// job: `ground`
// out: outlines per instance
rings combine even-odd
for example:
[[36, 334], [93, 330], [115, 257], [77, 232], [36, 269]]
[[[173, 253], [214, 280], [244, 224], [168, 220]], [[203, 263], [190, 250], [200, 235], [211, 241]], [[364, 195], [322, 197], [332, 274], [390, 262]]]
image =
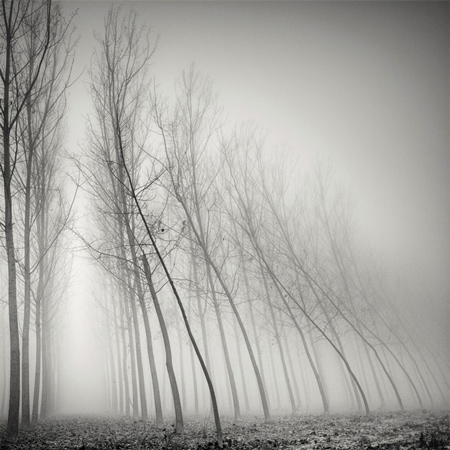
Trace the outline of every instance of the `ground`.
[[[406, 450], [420, 448], [443, 448], [450, 449], [450, 412], [408, 411], [409, 412], [379, 413], [368, 416], [357, 415], [297, 416], [274, 417], [269, 423], [265, 423], [260, 417], [246, 416], [236, 423], [230, 419], [223, 419], [224, 447], [241, 450], [259, 449], [263, 450], [276, 449], [306, 450], [359, 449], [363, 450], [380, 449]], [[83, 450], [106, 449], [165, 449], [169, 450], [182, 449], [194, 449], [199, 450], [217, 448], [214, 429], [209, 418], [185, 418], [185, 433], [175, 434], [170, 423], [164, 428], [159, 428], [151, 421], [147, 422], [125, 418], [93, 417], [72, 417], [66, 416], [44, 421], [32, 430], [20, 432], [19, 441], [14, 444], [7, 444], [3, 439], [5, 428], [4, 422], [0, 427], [0, 450], [47, 449], [72, 449]]]

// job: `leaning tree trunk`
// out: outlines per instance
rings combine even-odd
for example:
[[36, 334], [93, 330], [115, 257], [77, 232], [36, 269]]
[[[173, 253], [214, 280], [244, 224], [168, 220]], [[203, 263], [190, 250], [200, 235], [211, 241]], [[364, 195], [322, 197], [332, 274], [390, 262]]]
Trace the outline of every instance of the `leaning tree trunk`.
[[204, 256], [206, 264], [208, 264], [213, 271], [235, 315], [242, 333], [247, 350], [250, 358], [257, 382], [258, 387], [265, 419], [266, 421], [270, 421], [270, 414], [267, 399], [259, 368], [255, 358], [254, 354], [248, 335], [247, 331], [231, 294], [218, 268], [214, 263], [208, 250], [205, 243], [201, 220], [199, 220], [199, 230], [195, 227], [192, 216], [187, 207], [185, 200], [178, 194], [175, 194], [185, 213], [197, 243], [200, 247]]
[[[141, 416], [142, 420], [147, 420], [148, 416], [147, 408], [147, 404], [145, 390], [145, 382], [144, 377], [142, 357], [141, 342], [139, 328], [139, 324], [135, 299], [134, 288], [133, 290], [130, 285], [129, 293], [131, 310], [132, 316], [132, 327], [134, 330], [134, 338], [136, 353], [137, 372], [138, 376], [139, 390], [139, 397], [141, 408]], [[129, 277], [129, 281], [131, 284], [131, 277]]]
[[210, 286], [213, 303], [219, 329], [224, 357], [229, 381], [229, 386], [231, 390], [231, 394], [233, 403], [234, 417], [237, 421], [240, 417], [240, 408], [239, 401], [236, 384], [231, 362], [224, 328], [220, 310], [215, 290], [214, 281], [213, 283], [212, 277], [211, 270], [207, 262], [206, 264], [207, 266], [206, 268], [208, 280]]
[[250, 299], [250, 288], [248, 279], [247, 274], [247, 270], [244, 263], [243, 258], [242, 248], [240, 246], [240, 254], [241, 262], [243, 266], [243, 276], [246, 296], [248, 301], [248, 306], [250, 318], [255, 346], [258, 359], [259, 366], [261, 371], [261, 376], [264, 389], [266, 393], [266, 396], [269, 408], [270, 410], [270, 400], [267, 393], [267, 386], [265, 374], [264, 369], [264, 365], [262, 359], [262, 353], [258, 336], [255, 318], [254, 316], [253, 305], [252, 301]]
[[314, 279], [301, 268], [301, 269], [304, 274], [309, 286], [318, 300], [318, 294], [316, 288], [320, 290], [320, 291], [328, 300], [342, 317], [356, 333], [368, 346], [374, 354], [387, 378], [390, 383], [402, 411], [404, 408], [403, 403], [397, 387], [389, 371], [386, 366], [381, 359], [378, 352], [375, 348], [364, 336], [355, 326], [341, 310], [335, 302], [331, 298], [318, 284]]
[[[281, 297], [286, 307], [290, 309], [286, 299], [285, 298], [282, 291], [283, 290], [288, 297], [294, 302], [310, 322], [328, 342], [340, 357], [350, 375], [356, 383], [365, 407], [366, 414], [370, 415], [370, 409], [364, 392], [359, 382], [348, 361], [336, 345], [325, 332], [307, 312], [293, 296], [289, 290], [283, 285], [276, 275], [265, 257], [262, 253], [254, 233], [251, 233], [252, 241], [253, 245], [265, 267]], [[296, 320], [294, 322], [298, 330], [301, 330]], [[293, 319], [295, 318], [291, 310], [290, 314]], [[309, 288], [312, 288], [311, 284]]]
[[[214, 389], [207, 369], [191, 330], [182, 302], [169, 271], [161, 254], [151, 231], [136, 194], [134, 186], [129, 172], [125, 163], [123, 148], [121, 141], [120, 129], [118, 135], [120, 146], [120, 155], [130, 186], [131, 194], [133, 201], [137, 208], [140, 217], [144, 225], [147, 235], [151, 242], [153, 248], [168, 280], [177, 301], [178, 306], [182, 314], [183, 318], [188, 334], [204, 373], [210, 393], [216, 428], [217, 439], [220, 449], [223, 444], [223, 438], [222, 431]], [[143, 253], [142, 257], [146, 277], [149, 282], [150, 291], [153, 299], [157, 298], [151, 278], [151, 273], [146, 256]], [[181, 416], [181, 429], [183, 426]], [[163, 317], [158, 307], [160, 316]]]
[[182, 407], [185, 412], [187, 407], [186, 400], [186, 386], [184, 370], [183, 340], [181, 331], [182, 331], [179, 325], [179, 319], [177, 314], [175, 314], [175, 318], [176, 332], [177, 333], [179, 352], [178, 350], [179, 362], [179, 374], [181, 382], [181, 393]]
[[[275, 274], [271, 269], [270, 265], [266, 260], [260, 248], [256, 235], [252, 229], [246, 231], [250, 239], [252, 245], [257, 254], [261, 264], [264, 264], [268, 274], [271, 278], [274, 285], [293, 322], [295, 327], [299, 333], [308, 358], [308, 360], [313, 371], [318, 387], [320, 393], [325, 414], [328, 414], [329, 410], [329, 406], [328, 399], [322, 378], [314, 362], [302, 329], [301, 328], [287, 300], [283, 294], [281, 285]], [[304, 309], [300, 308], [304, 314], [311, 322], [315, 326], [323, 333], [321, 329], [311, 320]]]
[[[159, 381], [156, 366], [153, 348], [153, 341], [147, 308], [145, 301], [139, 270], [138, 258], [135, 247], [134, 237], [128, 221], [128, 209], [126, 203], [124, 206], [126, 213], [125, 222], [128, 240], [132, 257], [134, 278], [137, 289], [137, 295], [143, 318], [147, 347], [147, 352], [149, 360], [151, 377], [152, 381], [154, 401], [156, 422], [159, 426], [163, 425], [163, 414], [161, 402], [161, 395], [159, 385]], [[135, 219], [134, 215], [131, 215], [132, 227], [135, 228]]]
[[158, 376], [157, 372], [153, 346], [153, 339], [150, 326], [149, 319], [145, 303], [141, 303], [141, 310], [143, 315], [144, 327], [146, 335], [147, 345], [147, 351], [149, 360], [151, 376], [152, 380], [153, 391], [155, 410], [155, 414], [156, 424], [159, 426], [163, 425], [163, 414], [161, 400], [161, 395]]
[[206, 301], [204, 307], [202, 306], [199, 285], [198, 273], [197, 260], [196, 256], [194, 252], [194, 248], [192, 238], [192, 234], [189, 226], [189, 239], [191, 259], [191, 265], [192, 269], [195, 292], [197, 309], [198, 315], [200, 321], [203, 347], [205, 362], [207, 370], [213, 380], [213, 373], [210, 361], [208, 339], [205, 316], [206, 312], [207, 303]]
[[183, 420], [183, 415], [179, 391], [174, 370], [172, 356], [171, 346], [168, 332], [164, 318], [154, 286], [149, 266], [146, 258], [143, 257], [145, 274], [155, 308], [162, 335], [166, 358], [166, 367], [171, 388], [175, 413], [175, 428], [177, 433], [181, 433], [184, 427]]
[[[290, 346], [288, 342], [287, 338], [282, 325], [281, 330], [281, 334], [283, 337], [283, 339], [286, 350], [288, 365], [289, 370], [293, 380], [293, 382], [296, 398], [297, 404], [297, 408], [300, 408], [302, 405], [299, 388], [298, 385], [299, 383], [294, 369], [291, 352], [290, 352], [289, 348]], [[280, 324], [281, 322], [281, 316], [280, 318]]]
[[[350, 376], [351, 390], [346, 375], [345, 367], [342, 366], [342, 360], [341, 363], [341, 368], [343, 372], [344, 380], [346, 387], [352, 406], [354, 406], [354, 401], [356, 400], [357, 407], [359, 412], [361, 412], [363, 407], [361, 401], [357, 387], [353, 379]], [[322, 302], [321, 301], [320, 306], [323, 314], [324, 314], [326, 321], [329, 325], [330, 330], [338, 347], [342, 354], [347, 360], [347, 356], [343, 345], [339, 335], [327, 311]]]
[[[195, 365], [195, 361], [193, 347], [189, 345], [190, 360], [192, 375], [193, 392], [194, 402], [194, 411], [195, 415], [199, 415], [199, 399], [198, 390], [197, 375]], [[189, 315], [188, 320], [191, 321], [191, 317], [190, 310], [189, 311]]]
[[291, 406], [292, 414], [294, 414], [296, 410], [296, 406], [293, 393], [290, 379], [287, 368], [285, 357], [284, 349], [281, 340], [276, 317], [275, 314], [266, 279], [263, 270], [261, 263], [260, 265], [260, 270], [265, 292], [267, 304], [268, 304], [273, 327], [274, 328], [275, 338], [281, 359], [283, 372], [288, 392], [290, 402]]
[[[159, 260], [168, 279], [180, 310], [182, 314], [183, 320], [190, 339], [204, 374], [210, 393], [212, 406], [215, 422], [217, 439], [219, 447], [222, 448], [223, 442], [223, 437], [214, 388], [206, 366], [190, 327], [185, 311], [177, 290], [173, 282], [173, 280], [161, 255], [143, 215], [136, 197], [133, 190], [133, 197], [139, 210], [139, 213], [144, 222], [149, 237], [150, 237], [154, 249], [157, 254]], [[145, 253], [143, 256], [144, 268], [146, 275], [150, 276], [150, 271]]]
[[249, 400], [247, 385], [245, 373], [243, 365], [241, 346], [236, 318], [233, 315], [233, 328], [235, 337], [236, 345], [236, 351], [237, 353], [239, 366], [243, 392], [244, 396], [245, 405], [245, 409], [247, 413], [250, 411], [250, 407]]

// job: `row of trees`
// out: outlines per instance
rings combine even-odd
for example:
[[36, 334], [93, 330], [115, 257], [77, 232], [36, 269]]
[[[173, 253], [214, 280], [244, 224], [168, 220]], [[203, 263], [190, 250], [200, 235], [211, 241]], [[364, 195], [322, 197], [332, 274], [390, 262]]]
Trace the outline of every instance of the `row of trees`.
[[[77, 233], [103, 272], [96, 295], [103, 314], [105, 344], [104, 377], [109, 410], [146, 419], [152, 414], [160, 425], [169, 411], [174, 413], [176, 431], [183, 430], [183, 412], [212, 410], [220, 443], [221, 439], [220, 413], [231, 410], [237, 421], [244, 411], [261, 411], [267, 421], [274, 410], [307, 411], [318, 407], [326, 414], [342, 399], [351, 407], [367, 414], [375, 407], [405, 407], [407, 402], [422, 407], [448, 401], [450, 388], [444, 374], [447, 364], [418, 342], [404, 316], [397, 313], [384, 279], [363, 256], [356, 242], [349, 206], [325, 169], [318, 169], [308, 178], [280, 152], [269, 152], [256, 128], [249, 125], [234, 129], [226, 122], [211, 82], [192, 68], [182, 74], [172, 96], [165, 98], [152, 82], [149, 71], [157, 42], [147, 27], [138, 25], [136, 14], [110, 9], [90, 67], [90, 87], [93, 105], [82, 155], [73, 159], [90, 200], [89, 230]], [[9, 359], [10, 375], [2, 375], [1, 393], [9, 386], [8, 439], [16, 438], [21, 410], [23, 427], [48, 415], [57, 407], [58, 371], [56, 347], [64, 289], [63, 256], [71, 208], [64, 199], [61, 150], [62, 123], [74, 46], [69, 22], [62, 17], [59, 5], [48, 0], [10, 1], [3, 2], [1, 71], [2, 85], [2, 245], [5, 250], [0, 269], [8, 273], [8, 290], [2, 288], [1, 319], [9, 324], [9, 349], [0, 345], [0, 353]], [[166, 392], [170, 392], [172, 408], [167, 405]], [[6, 403], [0, 403], [0, 412], [6, 413]], [[30, 342], [36, 346], [30, 359]]]
[[[90, 120], [85, 156], [78, 162], [92, 197], [92, 216], [97, 221], [94, 234], [81, 236], [102, 267], [108, 281], [101, 302], [108, 336], [112, 336], [105, 361], [105, 378], [109, 385], [110, 407], [116, 412], [139, 415], [146, 420], [151, 397], [157, 424], [163, 420], [160, 380], [155, 353], [155, 334], [161, 333], [177, 432], [183, 429], [183, 395], [191, 390], [195, 412], [199, 411], [198, 365], [192, 352], [188, 370], [184, 365], [184, 325], [208, 386], [219, 438], [221, 434], [215, 390], [221, 385], [217, 365], [222, 364], [227, 383], [222, 390], [229, 397], [236, 420], [241, 416], [243, 398], [249, 410], [249, 384], [267, 421], [279, 394], [276, 389], [285, 389], [292, 413], [306, 400], [304, 379], [312, 379], [324, 413], [330, 412], [332, 392], [341, 385], [353, 407], [368, 414], [373, 406], [396, 406], [402, 410], [410, 390], [415, 405], [422, 407], [448, 400], [449, 386], [444, 376], [444, 363], [419, 346], [404, 317], [397, 313], [382, 278], [358, 252], [346, 198], [336, 190], [328, 171], [318, 168], [306, 183], [293, 162], [270, 156], [254, 126], [244, 126], [233, 131], [225, 122], [211, 82], [192, 68], [181, 75], [173, 96], [164, 98], [150, 80], [148, 69], [156, 44], [147, 28], [138, 26], [135, 13], [123, 18], [119, 9], [109, 11], [103, 34], [97, 34], [98, 47], [91, 68], [91, 92], [95, 110]], [[174, 354], [180, 358], [177, 378]], [[212, 341], [219, 345], [220, 352], [211, 349]], [[187, 371], [193, 373], [186, 387]], [[276, 374], [268, 384], [270, 370]]]
[[[1, 386], [2, 394], [1, 413], [8, 409], [7, 439], [16, 440], [20, 418], [23, 427], [28, 427], [42, 417], [46, 417], [54, 411], [57, 381], [55, 337], [59, 331], [57, 325], [60, 321], [61, 310], [58, 306], [64, 290], [62, 278], [64, 238], [62, 233], [70, 215], [66, 204], [63, 186], [61, 149], [62, 141], [62, 124], [73, 57], [73, 43], [69, 23], [62, 17], [60, 5], [47, 0], [4, 0], [0, 14], [0, 75], [1, 79], [0, 120], [2, 139], [0, 170], [2, 177], [1, 216], [1, 238], [2, 250], [0, 264], [8, 284], [1, 287], [2, 311], [2, 324], [6, 322], [9, 326], [2, 329], [1, 353], [4, 358]], [[9, 376], [5, 374], [8, 361], [10, 369]], [[9, 383], [9, 395], [5, 394]], [[5, 332], [9, 328], [8, 339]]]

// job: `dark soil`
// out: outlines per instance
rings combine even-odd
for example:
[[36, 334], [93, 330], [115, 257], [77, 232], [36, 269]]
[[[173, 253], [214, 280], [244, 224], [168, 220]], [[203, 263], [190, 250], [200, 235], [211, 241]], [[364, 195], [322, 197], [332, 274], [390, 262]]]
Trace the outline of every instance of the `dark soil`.
[[[273, 449], [323, 450], [340, 449], [429, 449], [450, 448], [450, 416], [448, 412], [415, 411], [398, 413], [379, 413], [368, 416], [355, 415], [299, 416], [276, 417], [267, 424], [259, 417], [247, 416], [235, 424], [231, 419], [223, 419], [224, 447], [243, 450], [258, 449], [266, 450]], [[22, 430], [17, 443], [7, 443], [0, 438], [0, 448], [5, 450], [26, 449], [75, 449], [79, 450], [108, 449], [212, 449], [217, 447], [213, 425], [209, 419], [187, 418], [184, 433], [176, 434], [169, 423], [166, 428], [157, 428], [153, 422], [136, 421], [130, 418], [90, 417], [72, 417], [66, 416], [44, 421], [30, 431]], [[5, 424], [0, 425], [0, 436], [4, 436]]]

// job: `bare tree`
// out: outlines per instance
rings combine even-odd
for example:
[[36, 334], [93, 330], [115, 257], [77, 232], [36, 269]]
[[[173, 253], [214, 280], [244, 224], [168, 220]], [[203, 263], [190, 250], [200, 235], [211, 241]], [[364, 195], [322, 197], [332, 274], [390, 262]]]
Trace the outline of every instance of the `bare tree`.
[[[44, 154], [49, 153], [53, 158], [57, 158], [58, 150], [61, 146], [61, 120], [64, 114], [65, 100], [65, 94], [70, 78], [73, 59], [73, 42], [71, 36], [68, 32], [68, 25], [61, 16], [55, 26], [55, 34], [54, 43], [47, 52], [43, 69], [30, 93], [23, 116], [18, 120], [24, 155], [24, 169], [25, 173], [23, 177], [24, 205], [24, 263], [23, 267], [24, 287], [24, 309], [22, 351], [22, 425], [28, 428], [30, 421], [29, 340], [32, 284], [31, 245], [30, 240], [37, 237], [36, 232], [32, 230], [36, 223], [38, 214], [48, 214], [49, 210], [39, 211], [40, 207], [46, 206], [41, 199], [43, 191], [39, 190], [41, 186], [35, 187], [38, 177], [43, 178], [44, 174], [38, 174], [36, 170], [42, 170], [42, 166], [39, 161], [45, 158]], [[36, 39], [35, 28], [43, 18], [35, 17], [29, 33], [25, 36], [28, 55], [31, 62], [37, 46], [41, 44]], [[30, 83], [34, 73], [34, 63], [27, 66]], [[46, 170], [51, 178], [59, 175], [55, 172]], [[52, 195], [51, 191], [44, 191], [48, 194]]]
[[[143, 188], [139, 188], [136, 181], [133, 177], [133, 172], [126, 155], [127, 148], [131, 141], [126, 128], [119, 122], [116, 109], [114, 116], [114, 128], [119, 157], [118, 165], [120, 170], [123, 170], [124, 178], [127, 188], [127, 192], [133, 203], [144, 227], [148, 239], [155, 254], [157, 263], [159, 263], [175, 297], [191, 342], [201, 366], [209, 388], [216, 427], [218, 443], [222, 447], [222, 432], [214, 389], [207, 369], [191, 329], [183, 303], [168, 268], [165, 260], [156, 241], [156, 235], [155, 230], [159, 229], [149, 222], [149, 218], [144, 212], [145, 202], [142, 201], [142, 193], [147, 192], [149, 187], [154, 183], [154, 179], [146, 182]], [[143, 244], [139, 246], [142, 253], [141, 258], [145, 274], [162, 332], [166, 356], [166, 365], [172, 390], [176, 419], [176, 429], [179, 433], [183, 428], [183, 419], [179, 394], [172, 361], [170, 342], [165, 322], [154, 285], [153, 276]]]
[[[20, 346], [18, 329], [16, 252], [15, 245], [14, 196], [13, 189], [18, 165], [23, 158], [22, 140], [19, 134], [21, 130], [21, 119], [26, 112], [28, 105], [33, 102], [36, 94], [35, 90], [44, 69], [49, 54], [62, 39], [60, 26], [62, 19], [59, 5], [47, 0], [14, 2], [4, 0], [1, 6], [1, 59], [0, 76], [2, 84], [2, 96], [0, 104], [2, 138], [3, 142], [3, 156], [1, 167], [5, 204], [3, 226], [6, 242], [8, 269], [8, 289], [10, 340], [10, 399], [7, 432], [7, 439], [14, 441], [17, 437], [19, 422], [20, 389]], [[25, 400], [25, 422], [29, 421], [29, 408]], [[27, 38], [33, 35], [33, 45], [28, 45], [31, 41]], [[27, 315], [26, 322], [28, 322], [29, 306], [27, 303]]]
[[[167, 161], [166, 165], [170, 181], [170, 191], [181, 207], [192, 234], [194, 241], [200, 250], [205, 263], [209, 287], [214, 291], [214, 275], [235, 315], [242, 333], [252, 364], [261, 398], [265, 419], [270, 420], [270, 413], [260, 372], [245, 325], [237, 308], [230, 288], [227, 284], [220, 268], [222, 264], [218, 262], [220, 244], [224, 239], [217, 234], [212, 234], [209, 226], [218, 226], [220, 220], [213, 221], [207, 214], [215, 208], [215, 199], [207, 193], [214, 180], [214, 175], [205, 178], [206, 164], [211, 164], [211, 160], [206, 159], [205, 155], [209, 151], [221, 125], [220, 112], [215, 101], [210, 81], [200, 76], [193, 67], [183, 75], [180, 84], [180, 91], [173, 118], [165, 117], [166, 112], [158, 104], [154, 103], [155, 121], [160, 131]], [[225, 356], [230, 381], [230, 386], [233, 391], [235, 414], [238, 415], [239, 409], [233, 374], [230, 370], [228, 357]], [[204, 207], [207, 201], [209, 206]], [[222, 343], [227, 342], [223, 338]], [[224, 346], [225, 355], [227, 351]]]
[[[227, 202], [230, 216], [234, 218], [239, 226], [246, 235], [251, 244], [256, 257], [261, 263], [267, 274], [271, 277], [273, 284], [290, 315], [294, 318], [288, 299], [297, 307], [308, 320], [327, 341], [337, 353], [345, 365], [350, 375], [354, 380], [363, 399], [366, 412], [370, 411], [365, 395], [357, 378], [348, 361], [336, 345], [305, 306], [297, 299], [292, 291], [292, 280], [287, 277], [292, 270], [299, 271], [304, 278], [305, 282], [315, 297], [315, 302], [320, 302], [319, 293], [320, 287], [307, 271], [296, 253], [296, 265], [291, 265], [280, 264], [278, 260], [265, 244], [267, 240], [271, 242], [279, 236], [286, 241], [287, 251], [277, 245], [277, 253], [282, 256], [288, 255], [293, 243], [288, 217], [292, 217], [286, 211], [285, 196], [287, 187], [279, 188], [278, 192], [284, 195], [274, 198], [273, 193], [274, 186], [269, 187], [264, 176], [264, 165], [261, 144], [256, 143], [252, 135], [244, 134], [243, 138], [235, 140], [233, 144], [224, 142], [222, 155], [228, 170], [224, 174], [224, 182], [229, 198]], [[261, 219], [266, 211], [271, 215], [274, 221], [270, 228], [264, 226]], [[276, 179], [279, 183], [282, 172], [277, 172]], [[322, 398], [325, 402], [324, 390], [320, 388]], [[329, 407], [324, 403], [324, 409]], [[297, 328], [299, 323], [295, 321]]]
[[[146, 87], [147, 67], [155, 48], [150, 42], [150, 32], [144, 27], [138, 27], [136, 14], [132, 13], [126, 18], [121, 18], [120, 8], [111, 9], [106, 19], [104, 35], [96, 37], [102, 49], [95, 57], [91, 72], [91, 90], [95, 105], [97, 126], [91, 122], [90, 142], [97, 161], [106, 172], [110, 189], [106, 190], [101, 180], [95, 181], [95, 188], [101, 195], [103, 203], [110, 211], [108, 212], [118, 224], [113, 227], [118, 233], [118, 258], [123, 261], [124, 275], [128, 280], [126, 284], [128, 292], [130, 312], [133, 318], [134, 336], [138, 368], [139, 386], [142, 417], [147, 418], [146, 400], [136, 305], [137, 298], [143, 317], [146, 334], [147, 348], [152, 376], [157, 424], [163, 423], [159, 387], [153, 353], [151, 333], [139, 271], [136, 230], [132, 208], [127, 195], [126, 181], [120, 154], [120, 133], [126, 136], [126, 158], [133, 171], [133, 181], [138, 177], [139, 151], [139, 115], [142, 111], [142, 100]], [[88, 176], [96, 178], [91, 169], [86, 166], [84, 168]]]

